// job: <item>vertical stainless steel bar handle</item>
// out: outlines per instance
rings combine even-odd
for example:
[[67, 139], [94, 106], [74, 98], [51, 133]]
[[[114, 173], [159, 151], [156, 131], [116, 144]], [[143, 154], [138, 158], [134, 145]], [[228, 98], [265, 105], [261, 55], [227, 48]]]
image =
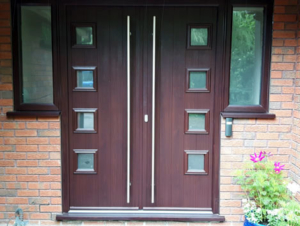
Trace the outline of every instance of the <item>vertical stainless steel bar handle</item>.
[[130, 203], [130, 187], [131, 183], [130, 182], [130, 16], [127, 16], [127, 203]]
[[154, 198], [155, 196], [154, 192], [155, 180], [155, 65], [156, 45], [156, 16], [153, 16], [153, 50], [152, 69], [152, 160], [151, 179], [151, 203], [154, 203]]

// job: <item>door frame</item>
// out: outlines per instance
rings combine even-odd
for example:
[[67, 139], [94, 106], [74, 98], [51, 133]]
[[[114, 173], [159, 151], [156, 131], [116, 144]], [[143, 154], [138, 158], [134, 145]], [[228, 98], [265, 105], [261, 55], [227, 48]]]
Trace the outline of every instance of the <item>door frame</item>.
[[[212, 172], [213, 176], [212, 187], [213, 187], [212, 196], [212, 210], [213, 214], [208, 214], [201, 216], [191, 216], [187, 213], [179, 214], [172, 214], [167, 216], [151, 215], [139, 215], [135, 213], [120, 214], [116, 213], [109, 215], [98, 216], [87, 214], [68, 214], [70, 207], [70, 199], [69, 194], [70, 184], [69, 182], [70, 178], [69, 133], [69, 110], [68, 81], [67, 76], [60, 76], [60, 95], [62, 104], [61, 105], [61, 128], [62, 168], [62, 215], [57, 215], [57, 220], [165, 220], [188, 221], [225, 221], [224, 217], [219, 216], [220, 210], [220, 140], [221, 112], [224, 108], [223, 103], [223, 99], [225, 75], [224, 71], [226, 22], [226, 0], [204, 0], [199, 3], [199, 0], [170, 0], [166, 3], [162, 0], [154, 0], [149, 4], [147, 1], [129, 0], [125, 3], [121, 0], [104, 0], [100, 1], [94, 0], [61, 0], [57, 2], [57, 21], [59, 45], [59, 57], [58, 66], [61, 75], [68, 75], [68, 69], [66, 65], [68, 65], [67, 29], [66, 7], [71, 5], [98, 6], [193, 6], [218, 7], [217, 31], [218, 35], [216, 41], [217, 45], [216, 49], [215, 68], [215, 82], [214, 95], [214, 115], [210, 116], [214, 118], [213, 125], [214, 130], [213, 139], [213, 151], [212, 160], [213, 168]], [[145, 75], [144, 73], [143, 78], [145, 84]], [[52, 10], [56, 10], [55, 6]], [[143, 143], [145, 138], [143, 135]]]

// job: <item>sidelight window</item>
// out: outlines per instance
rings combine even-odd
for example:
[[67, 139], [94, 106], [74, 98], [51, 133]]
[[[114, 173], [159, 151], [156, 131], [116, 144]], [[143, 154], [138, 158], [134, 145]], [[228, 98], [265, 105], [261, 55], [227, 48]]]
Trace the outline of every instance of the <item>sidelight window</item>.
[[265, 117], [272, 118], [276, 116], [272, 114], [268, 114], [268, 107], [270, 68], [271, 49], [272, 37], [272, 11], [273, 6], [271, 1], [258, 1], [244, 5], [242, 0], [231, 0], [229, 9], [228, 20], [232, 23], [228, 23], [227, 30], [228, 30], [227, 37], [229, 37], [227, 43], [228, 60], [227, 69], [225, 99], [225, 109], [223, 115], [225, 117], [254, 118]]
[[263, 19], [263, 7], [252, 8], [248, 7], [233, 7], [232, 26], [232, 36], [231, 55], [230, 78], [230, 88], [229, 105], [260, 105], [262, 72], [262, 60], [263, 32], [264, 28]]

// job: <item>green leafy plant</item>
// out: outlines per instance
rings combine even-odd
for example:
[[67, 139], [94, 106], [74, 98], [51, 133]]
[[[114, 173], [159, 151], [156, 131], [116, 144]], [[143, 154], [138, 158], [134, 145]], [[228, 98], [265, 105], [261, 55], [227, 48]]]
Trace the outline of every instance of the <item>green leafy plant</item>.
[[290, 202], [295, 198], [293, 197], [300, 189], [300, 187], [296, 184], [291, 184], [287, 178], [285, 178], [281, 171], [284, 169], [284, 165], [282, 165], [278, 162], [272, 162], [267, 159], [272, 155], [261, 152], [259, 155], [255, 154], [250, 156], [252, 162], [246, 163], [243, 169], [236, 172], [236, 181], [241, 187], [245, 194], [246, 199], [243, 200], [243, 206], [245, 215], [250, 222], [255, 223], [264, 223], [273, 226], [289, 225], [292, 226], [300, 226], [300, 206], [298, 202]]

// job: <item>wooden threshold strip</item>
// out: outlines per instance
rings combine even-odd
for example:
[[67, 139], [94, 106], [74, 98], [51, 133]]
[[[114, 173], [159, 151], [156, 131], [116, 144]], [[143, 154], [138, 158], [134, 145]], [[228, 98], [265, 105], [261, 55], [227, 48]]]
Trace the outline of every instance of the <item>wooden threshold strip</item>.
[[179, 213], [161, 213], [90, 213], [92, 214], [86, 213], [65, 213], [56, 216], [56, 221], [73, 221], [78, 220], [101, 221], [111, 220], [116, 221], [178, 221], [182, 222], [191, 221], [195, 222], [196, 221], [211, 221], [224, 222], [226, 217], [215, 214], [201, 214]]

